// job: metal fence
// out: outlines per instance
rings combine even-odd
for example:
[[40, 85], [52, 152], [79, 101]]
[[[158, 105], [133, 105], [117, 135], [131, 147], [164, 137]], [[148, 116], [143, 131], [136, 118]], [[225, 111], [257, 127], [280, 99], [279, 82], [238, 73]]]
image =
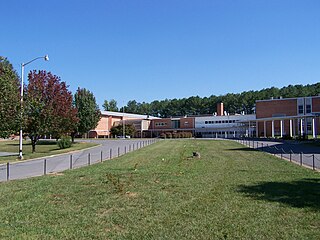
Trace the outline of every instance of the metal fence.
[[74, 152], [70, 154], [64, 154], [59, 156], [39, 159], [35, 160], [27, 160], [22, 162], [8, 163], [0, 165], [0, 181], [7, 181], [15, 179], [20, 179], [60, 172], [65, 170], [78, 168], [98, 163], [115, 158], [128, 153], [139, 149], [145, 147], [158, 141], [158, 139], [147, 139], [145, 140], [131, 141], [121, 146], [115, 147], [101, 147], [93, 148], [90, 150], [85, 150]]
[[236, 141], [250, 148], [255, 149], [261, 151], [267, 152], [282, 159], [286, 159], [290, 161], [298, 164], [305, 167], [311, 168], [314, 170], [320, 170], [320, 154], [311, 153], [311, 154], [306, 153], [302, 152], [297, 152], [289, 148], [285, 148], [277, 146], [277, 144], [271, 143], [262, 142], [258, 140], [248, 139], [237, 139]]

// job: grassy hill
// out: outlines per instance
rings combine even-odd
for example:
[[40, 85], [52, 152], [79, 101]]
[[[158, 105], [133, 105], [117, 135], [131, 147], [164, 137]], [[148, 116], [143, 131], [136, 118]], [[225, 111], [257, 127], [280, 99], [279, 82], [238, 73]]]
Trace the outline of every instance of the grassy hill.
[[[0, 184], [0, 239], [214, 239], [317, 239], [320, 235], [320, 174], [266, 154], [245, 148], [238, 143], [226, 141], [186, 140], [166, 140], [110, 161], [54, 175], [3, 183]], [[192, 151], [200, 152], [201, 158], [192, 158]]]

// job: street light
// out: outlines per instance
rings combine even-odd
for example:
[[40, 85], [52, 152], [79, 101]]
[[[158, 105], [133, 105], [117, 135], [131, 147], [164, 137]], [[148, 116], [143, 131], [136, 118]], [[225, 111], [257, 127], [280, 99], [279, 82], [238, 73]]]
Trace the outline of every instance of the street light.
[[[38, 57], [26, 63], [22, 63], [21, 66], [21, 89], [20, 96], [21, 96], [20, 100], [21, 108], [21, 120], [22, 121], [23, 113], [22, 111], [23, 103], [23, 96], [24, 90], [23, 92], [24, 80], [24, 67], [34, 61], [42, 58], [46, 61], [50, 60], [49, 59], [48, 55], [43, 56], [39, 57]], [[24, 125], [20, 121], [20, 129], [19, 146], [19, 158], [22, 159], [23, 159], [22, 148], [22, 140], [23, 136], [22, 131], [22, 125]]]

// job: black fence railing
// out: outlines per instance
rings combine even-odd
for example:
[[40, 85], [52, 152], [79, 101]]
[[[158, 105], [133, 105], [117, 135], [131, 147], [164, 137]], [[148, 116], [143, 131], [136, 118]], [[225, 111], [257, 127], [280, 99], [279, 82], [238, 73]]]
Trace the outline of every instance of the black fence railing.
[[84, 151], [80, 151], [70, 154], [66, 154], [53, 158], [46, 158], [34, 160], [20, 162], [1, 164], [0, 167], [0, 181], [7, 181], [15, 179], [20, 179], [60, 172], [65, 170], [83, 167], [98, 163], [118, 157], [128, 153], [150, 145], [159, 141], [159, 139], [147, 139], [132, 142], [128, 142], [128, 143], [121, 146], [110, 148], [105, 147], [105, 148], [98, 150], [92, 150], [89, 152]]
[[269, 142], [263, 142], [256, 139], [237, 139], [236, 141], [250, 148], [261, 151], [267, 152], [282, 159], [286, 159], [290, 161], [290, 162], [294, 162], [302, 166], [308, 167], [313, 169], [314, 170], [320, 170], [320, 154], [312, 153], [297, 152], [292, 149], [288, 147], [282, 147], [278, 145], [281, 145], [274, 142], [267, 143]]

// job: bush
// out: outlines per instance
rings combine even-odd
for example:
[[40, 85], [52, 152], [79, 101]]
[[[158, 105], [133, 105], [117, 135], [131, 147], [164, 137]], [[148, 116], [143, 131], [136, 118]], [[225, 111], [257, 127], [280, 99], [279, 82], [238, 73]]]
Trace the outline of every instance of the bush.
[[160, 136], [160, 138], [165, 139], [166, 138], [166, 134], [165, 133], [161, 133]]
[[289, 135], [285, 135], [281, 138], [284, 140], [292, 140], [293, 138]]
[[70, 148], [72, 144], [71, 137], [69, 136], [62, 136], [61, 139], [59, 139], [57, 143], [60, 149]]
[[166, 138], [172, 139], [170, 138], [172, 138], [172, 134], [169, 132], [167, 133], [166, 134]]

